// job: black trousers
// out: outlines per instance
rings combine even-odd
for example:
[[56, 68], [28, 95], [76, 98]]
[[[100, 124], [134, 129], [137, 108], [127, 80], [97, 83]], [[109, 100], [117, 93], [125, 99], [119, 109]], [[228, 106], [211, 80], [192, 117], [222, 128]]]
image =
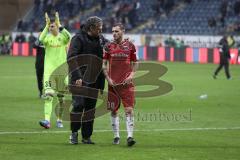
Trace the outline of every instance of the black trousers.
[[80, 128], [81, 130], [82, 138], [85, 139], [86, 139], [90, 138], [93, 132], [93, 127], [95, 115], [95, 110], [97, 99], [95, 98], [88, 98], [80, 96], [77, 96], [73, 95], [72, 98], [72, 102], [73, 108], [71, 114], [70, 112], [71, 125], [70, 123], [72, 132], [77, 132]]
[[39, 93], [40, 94], [42, 94], [43, 88], [43, 81], [44, 67], [36, 67], [36, 70], [37, 82]]
[[220, 59], [220, 63], [218, 67], [215, 71], [214, 73], [216, 76], [223, 67], [224, 67], [226, 77], [229, 78], [231, 77], [229, 71], [229, 63], [228, 58], [223, 58], [221, 57]]

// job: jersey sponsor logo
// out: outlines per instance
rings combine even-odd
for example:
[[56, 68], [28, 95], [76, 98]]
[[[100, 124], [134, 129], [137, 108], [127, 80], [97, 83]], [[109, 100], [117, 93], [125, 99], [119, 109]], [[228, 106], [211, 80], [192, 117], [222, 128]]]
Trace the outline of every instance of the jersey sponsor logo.
[[55, 48], [63, 47], [60, 45], [50, 45], [50, 47]]
[[129, 47], [127, 46], [122, 46], [122, 49], [125, 50], [129, 50]]
[[118, 53], [114, 54], [111, 54], [111, 57], [128, 57], [128, 54], [122, 53]]

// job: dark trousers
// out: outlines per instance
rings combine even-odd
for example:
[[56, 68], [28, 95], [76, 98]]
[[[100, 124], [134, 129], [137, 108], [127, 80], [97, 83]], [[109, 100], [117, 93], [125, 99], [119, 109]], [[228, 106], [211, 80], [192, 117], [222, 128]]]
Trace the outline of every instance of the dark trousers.
[[217, 77], [217, 75], [222, 68], [224, 67], [225, 73], [227, 78], [230, 78], [231, 77], [229, 71], [229, 63], [228, 58], [220, 58], [220, 63], [218, 67], [214, 73], [216, 75]]
[[42, 95], [43, 87], [43, 81], [44, 67], [36, 67], [36, 71], [37, 81], [38, 86], [39, 94]]
[[93, 132], [93, 127], [95, 115], [95, 110], [97, 99], [82, 97], [73, 95], [72, 98], [72, 103], [73, 107], [72, 111], [70, 115], [71, 123], [71, 128], [72, 132], [77, 132], [80, 128], [81, 130], [82, 138], [85, 139], [86, 139], [90, 138]]

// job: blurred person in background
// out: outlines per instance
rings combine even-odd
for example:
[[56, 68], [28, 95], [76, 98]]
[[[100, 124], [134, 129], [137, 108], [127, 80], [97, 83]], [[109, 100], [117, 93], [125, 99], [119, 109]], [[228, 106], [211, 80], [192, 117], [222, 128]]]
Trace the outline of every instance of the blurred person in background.
[[0, 34], [0, 56], [2, 54], [3, 42], [3, 36], [4, 35]]
[[33, 49], [35, 42], [37, 39], [33, 34], [31, 31], [30, 34], [28, 38], [29, 47], [29, 51], [30, 55], [33, 55]]
[[230, 49], [228, 42], [226, 34], [220, 41], [219, 44], [219, 49], [220, 59], [220, 63], [218, 67], [217, 68], [214, 73], [213, 78], [216, 79], [218, 74], [220, 70], [224, 67], [226, 76], [228, 80], [229, 79], [230, 81], [231, 77], [229, 71], [229, 62], [230, 56], [229, 47]]
[[5, 54], [9, 54], [11, 53], [12, 39], [11, 35], [8, 33], [4, 33], [6, 34], [2, 34], [0, 37], [0, 54], [7, 55]]
[[169, 36], [164, 42], [167, 47], [175, 47], [175, 42], [176, 44], [175, 38], [174, 40], [171, 33]]
[[22, 43], [26, 42], [26, 38], [24, 34], [22, 33], [18, 34], [17, 35], [15, 38], [15, 42]]
[[[45, 50], [43, 44], [37, 39], [33, 45], [34, 46], [32, 47], [36, 49], [36, 55], [35, 66], [37, 79], [37, 83], [39, 92], [39, 98], [44, 98], [43, 91], [43, 80], [44, 68], [44, 64]], [[41, 30], [39, 33], [39, 37], [40, 36], [42, 29]]]
[[5, 36], [5, 43], [7, 50], [7, 54], [10, 54], [11, 53], [12, 45], [12, 37], [10, 33], [7, 33]]

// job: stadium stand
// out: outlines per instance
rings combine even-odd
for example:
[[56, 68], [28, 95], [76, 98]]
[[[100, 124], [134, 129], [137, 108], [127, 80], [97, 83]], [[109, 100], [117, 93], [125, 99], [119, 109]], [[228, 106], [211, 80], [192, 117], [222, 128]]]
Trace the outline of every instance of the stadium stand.
[[[234, 35], [236, 43], [231, 50], [233, 64], [240, 63], [237, 58], [238, 57], [239, 39], [238, 35], [240, 31], [240, 0], [176, 0], [88, 0], [33, 0], [32, 7], [24, 17], [25, 18], [19, 20], [12, 35], [12, 40], [16, 40], [16, 37], [27, 37], [33, 31], [36, 37], [39, 30], [45, 24], [44, 15], [44, 11], [53, 16], [55, 11], [59, 11], [62, 24], [73, 33], [76, 33], [84, 22], [89, 16], [99, 16], [104, 20], [103, 33], [111, 33], [111, 26], [116, 22], [122, 22], [125, 26], [128, 33], [134, 34], [131, 38], [136, 42], [139, 59], [146, 60], [173, 61], [183, 61], [191, 63], [218, 63], [219, 52], [217, 48], [219, 40], [223, 34]], [[29, 42], [28, 37], [23, 41], [19, 38], [12, 46], [12, 56], [35, 56], [35, 51], [29, 50]], [[6, 39], [4, 35], [8, 35], [8, 32], [0, 34], [0, 39]], [[1, 47], [1, 50], [6, 50], [6, 47]], [[107, 38], [111, 39], [111, 35]], [[1, 40], [1, 44], [5, 41]]]
[[[154, 34], [158, 33], [165, 34], [180, 34], [185, 35], [183, 34], [194, 35], [218, 35], [223, 33], [227, 27], [221, 25], [221, 6], [223, 2], [218, 0], [210, 0], [212, 1], [204, 0], [196, 0], [189, 4], [188, 4], [179, 11], [172, 14], [167, 17], [159, 17], [155, 19], [155, 23], [150, 26], [139, 31], [142, 33], [150, 33]], [[223, 18], [226, 19], [225, 25], [229, 26], [228, 25], [235, 22], [239, 19], [239, 15], [232, 14], [233, 9], [229, 6], [233, 6], [233, 4], [237, 2], [234, 0], [227, 3], [226, 7], [227, 9], [227, 15]], [[212, 27], [207, 24], [210, 19], [214, 19], [216, 24]]]
[[21, 28], [17, 27], [17, 31], [37, 31], [43, 26], [41, 26], [44, 22], [44, 13], [47, 12], [51, 15], [54, 15], [55, 11], [59, 11], [60, 17], [62, 17], [64, 24], [66, 28], [71, 28], [69, 25], [69, 20], [74, 19], [74, 17], [85, 10], [87, 10], [93, 6], [94, 4], [94, 0], [67, 0], [69, 1], [61, 0], [45, 0], [41, 1], [39, 0], [35, 0], [34, 5], [31, 10], [28, 17], [21, 23], [25, 24]]
[[77, 31], [87, 17], [95, 15], [104, 19], [104, 32], [107, 33], [111, 32], [111, 27], [116, 21], [124, 23], [128, 31], [133, 33], [156, 34], [167, 34], [190, 35], [220, 35], [225, 32], [235, 33], [239, 31], [239, 12], [238, 14], [239, 6], [239, 0], [226, 1], [216, 0], [170, 0], [166, 1], [162, 0], [152, 0], [150, 1], [142, 0], [70, 0], [66, 1], [62, 0], [43, 0], [45, 1], [35, 0], [35, 4], [27, 18], [20, 22], [22, 27], [17, 27], [17, 31], [38, 31], [44, 19], [43, 13], [46, 12], [52, 13], [56, 10], [61, 11], [59, 16], [63, 17], [65, 26], [73, 32]]
[[[110, 32], [110, 27], [114, 22], [119, 21], [125, 24], [127, 29], [130, 30], [136, 28], [143, 23], [147, 21], [155, 16], [155, 8], [156, 0], [149, 1], [141, 0], [113, 0], [109, 1], [103, 0], [87, 0], [89, 1], [84, 0], [74, 1], [69, 0], [67, 1], [61, 0], [57, 0], [53, 1], [49, 0], [39, 1], [41, 0], [35, 0], [34, 6], [31, 11], [28, 17], [22, 22], [24, 27], [20, 28], [15, 28], [19, 31], [35, 31], [40, 28], [39, 24], [41, 24], [44, 20], [44, 12], [51, 13], [55, 11], [61, 11], [59, 15], [69, 22], [64, 23], [71, 31], [76, 31], [76, 27], [74, 25], [76, 22], [83, 23], [86, 18], [87, 17], [95, 15], [100, 17], [105, 20], [105, 32]], [[91, 12], [86, 12], [94, 8], [95, 6], [97, 9]]]

